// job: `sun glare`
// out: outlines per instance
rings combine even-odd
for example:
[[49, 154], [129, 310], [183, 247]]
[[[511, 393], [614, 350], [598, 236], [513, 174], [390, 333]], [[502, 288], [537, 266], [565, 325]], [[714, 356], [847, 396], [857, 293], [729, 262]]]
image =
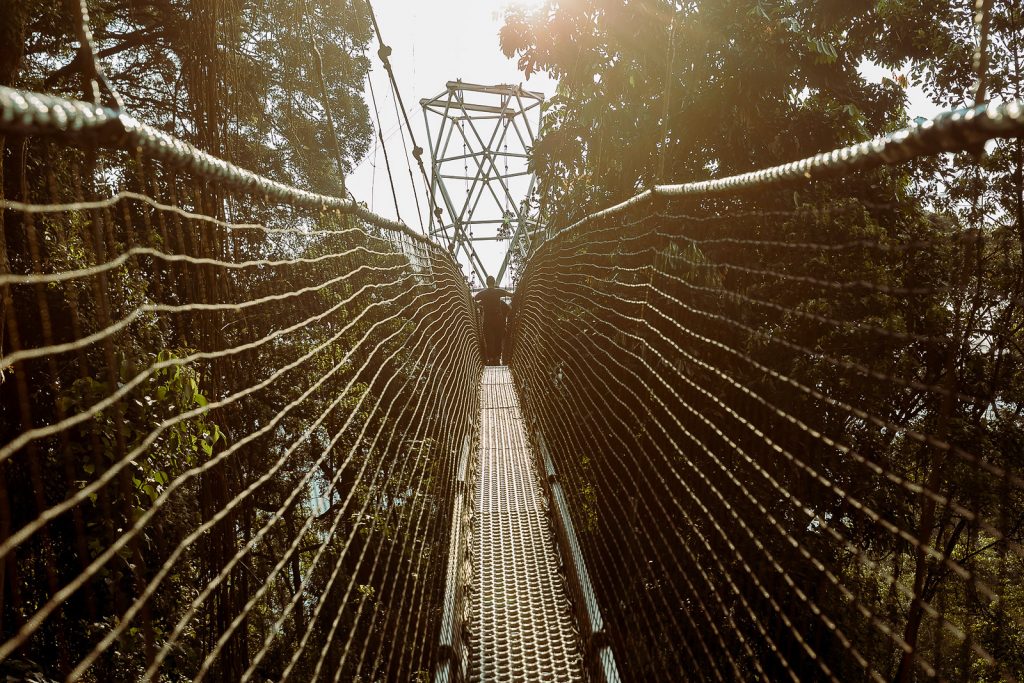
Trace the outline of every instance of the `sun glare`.
[[497, 14], [503, 15], [507, 9], [518, 8], [526, 10], [536, 9], [544, 4], [545, 0], [491, 0]]

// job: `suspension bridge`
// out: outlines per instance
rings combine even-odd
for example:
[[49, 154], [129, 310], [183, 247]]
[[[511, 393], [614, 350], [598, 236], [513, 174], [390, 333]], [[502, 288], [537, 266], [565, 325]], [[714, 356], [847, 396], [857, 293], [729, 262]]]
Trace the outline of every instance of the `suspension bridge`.
[[[1019, 680], [1024, 673], [1024, 536], [1023, 251], [1013, 231], [960, 222], [939, 207], [907, 209], [899, 179], [913, 164], [1024, 136], [1024, 106], [1015, 102], [952, 111], [884, 137], [737, 176], [656, 186], [568, 225], [546, 224], [511, 192], [495, 146], [450, 153], [447, 140], [473, 122], [452, 119], [453, 109], [498, 117], [497, 146], [510, 131], [532, 142], [535, 130], [517, 122], [540, 101], [536, 92], [455, 82], [421, 106], [444, 121], [431, 143], [430, 228], [420, 232], [370, 211], [355, 199], [303, 190], [234, 165], [104, 103], [0, 86], [0, 133], [19, 150], [0, 200], [0, 326], [0, 671], [10, 680], [415, 681], [760, 680], [826, 681]], [[479, 315], [458, 254], [483, 278], [471, 231], [478, 199], [456, 202], [444, 187], [444, 163], [475, 163], [474, 179], [515, 221], [507, 238], [520, 263], [509, 322], [509, 366], [484, 366]], [[500, 96], [499, 106], [466, 105], [466, 91]]]

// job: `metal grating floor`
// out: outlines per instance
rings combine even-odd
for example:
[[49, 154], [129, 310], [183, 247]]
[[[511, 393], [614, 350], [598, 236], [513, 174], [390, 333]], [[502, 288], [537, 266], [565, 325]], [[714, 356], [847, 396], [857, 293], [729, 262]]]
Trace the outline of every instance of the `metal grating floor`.
[[485, 367], [482, 377], [480, 439], [474, 509], [473, 568], [469, 620], [470, 678], [475, 681], [574, 681], [583, 679], [578, 640], [541, 491], [524, 428], [520, 409], [508, 367]]

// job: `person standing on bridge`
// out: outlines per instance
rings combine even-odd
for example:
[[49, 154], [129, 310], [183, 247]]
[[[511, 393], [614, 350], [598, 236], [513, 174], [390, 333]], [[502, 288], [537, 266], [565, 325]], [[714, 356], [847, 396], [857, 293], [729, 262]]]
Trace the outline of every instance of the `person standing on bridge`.
[[503, 300], [500, 300], [501, 314], [501, 318], [504, 324], [501, 346], [501, 365], [508, 365], [510, 352], [509, 343], [509, 328], [512, 322], [512, 315], [511, 306]]
[[487, 287], [476, 294], [474, 298], [478, 303], [482, 312], [485, 354], [485, 365], [500, 365], [501, 361], [506, 321], [506, 309], [503, 305], [502, 297], [511, 297], [512, 293], [504, 289], [496, 287], [494, 276], [487, 276]]

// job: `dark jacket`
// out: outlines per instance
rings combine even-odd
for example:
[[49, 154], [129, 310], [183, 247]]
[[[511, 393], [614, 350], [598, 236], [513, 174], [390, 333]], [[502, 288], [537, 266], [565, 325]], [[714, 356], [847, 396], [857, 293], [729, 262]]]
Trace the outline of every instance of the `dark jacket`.
[[501, 288], [493, 287], [489, 287], [477, 293], [474, 297], [476, 301], [480, 303], [483, 313], [483, 320], [484, 324], [495, 324], [499, 323], [504, 324], [505, 315], [501, 305], [501, 297], [512, 297], [511, 293]]

